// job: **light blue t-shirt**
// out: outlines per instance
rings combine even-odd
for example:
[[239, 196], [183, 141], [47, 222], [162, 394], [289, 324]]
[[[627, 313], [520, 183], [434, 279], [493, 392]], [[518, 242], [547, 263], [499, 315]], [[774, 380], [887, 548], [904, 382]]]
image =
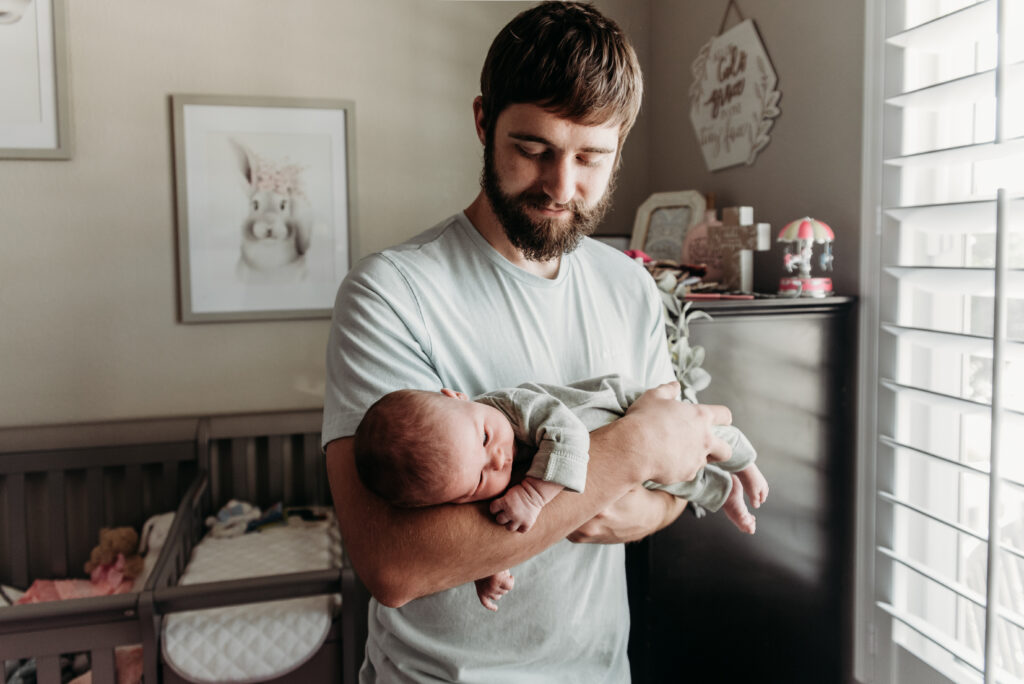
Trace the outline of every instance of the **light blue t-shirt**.
[[[338, 292], [328, 346], [323, 442], [352, 435], [368, 406], [388, 392], [402, 388], [437, 390], [445, 386], [472, 395], [529, 381], [562, 384], [613, 372], [651, 386], [672, 380], [660, 300], [652, 278], [624, 254], [597, 241], [585, 238], [575, 251], [563, 257], [557, 278], [545, 279], [520, 270], [494, 250], [461, 212], [406, 243], [365, 258], [349, 273]], [[481, 608], [471, 583], [391, 609], [371, 600], [367, 657], [360, 681], [411, 682], [447, 681], [510, 684], [584, 682], [618, 684], [630, 680], [626, 652], [629, 624], [622, 545], [573, 544], [563, 541], [512, 570], [517, 582], [496, 614]]]

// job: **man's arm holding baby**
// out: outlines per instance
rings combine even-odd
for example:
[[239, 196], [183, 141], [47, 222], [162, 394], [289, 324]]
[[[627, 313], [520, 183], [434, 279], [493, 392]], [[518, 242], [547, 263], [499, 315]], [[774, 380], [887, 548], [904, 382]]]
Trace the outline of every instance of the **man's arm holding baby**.
[[[651, 390], [635, 403], [625, 417], [592, 433], [586, 492], [557, 497], [549, 503], [529, 534], [510, 534], [491, 519], [487, 502], [408, 509], [393, 507], [364, 488], [356, 472], [351, 437], [328, 443], [326, 455], [327, 471], [345, 545], [357, 573], [377, 599], [387, 606], [400, 606], [413, 599], [473, 581], [521, 563], [564, 538], [649, 479], [661, 481], [691, 480], [708, 459], [716, 461], [728, 458], [728, 446], [712, 434], [712, 424], [728, 424], [732, 419], [726, 407], [684, 404], [675, 400], [679, 387], [673, 383]], [[662, 525], [655, 525], [645, 532], [650, 533]]]
[[568, 540], [575, 543], [598, 543], [605, 544], [633, 542], [644, 538], [666, 527], [676, 520], [686, 507], [688, 501], [662, 491], [650, 490], [641, 485], [633, 488], [570, 534]]

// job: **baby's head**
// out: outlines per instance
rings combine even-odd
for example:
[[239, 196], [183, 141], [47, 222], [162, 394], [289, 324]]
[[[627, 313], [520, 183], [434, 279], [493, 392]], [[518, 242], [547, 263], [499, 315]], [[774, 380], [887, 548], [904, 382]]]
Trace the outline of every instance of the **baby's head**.
[[491, 406], [470, 401], [463, 393], [445, 389], [439, 392], [401, 390], [387, 394], [369, 408], [356, 431], [354, 445], [357, 470], [365, 486], [394, 505], [408, 507], [484, 500], [495, 496], [508, 487], [514, 453], [513, 429], [504, 414]]

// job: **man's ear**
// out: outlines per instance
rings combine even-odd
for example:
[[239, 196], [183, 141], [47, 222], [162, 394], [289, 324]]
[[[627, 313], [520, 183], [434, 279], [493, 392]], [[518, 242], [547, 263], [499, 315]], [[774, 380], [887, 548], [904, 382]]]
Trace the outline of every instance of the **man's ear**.
[[452, 390], [447, 388], [444, 388], [439, 391], [445, 396], [461, 400], [468, 401], [468, 397], [463, 392], [457, 391]]
[[482, 96], [477, 95], [473, 101], [474, 122], [479, 141], [483, 144], [486, 144], [486, 130], [483, 124], [484, 114]]

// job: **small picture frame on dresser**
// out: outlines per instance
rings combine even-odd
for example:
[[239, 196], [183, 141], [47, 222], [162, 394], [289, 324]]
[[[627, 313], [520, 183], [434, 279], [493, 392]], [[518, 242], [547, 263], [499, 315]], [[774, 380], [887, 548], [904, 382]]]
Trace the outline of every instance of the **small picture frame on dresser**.
[[629, 248], [642, 251], [653, 259], [679, 261], [686, 234], [703, 219], [706, 204], [703, 194], [695, 190], [654, 193], [638, 208]]

